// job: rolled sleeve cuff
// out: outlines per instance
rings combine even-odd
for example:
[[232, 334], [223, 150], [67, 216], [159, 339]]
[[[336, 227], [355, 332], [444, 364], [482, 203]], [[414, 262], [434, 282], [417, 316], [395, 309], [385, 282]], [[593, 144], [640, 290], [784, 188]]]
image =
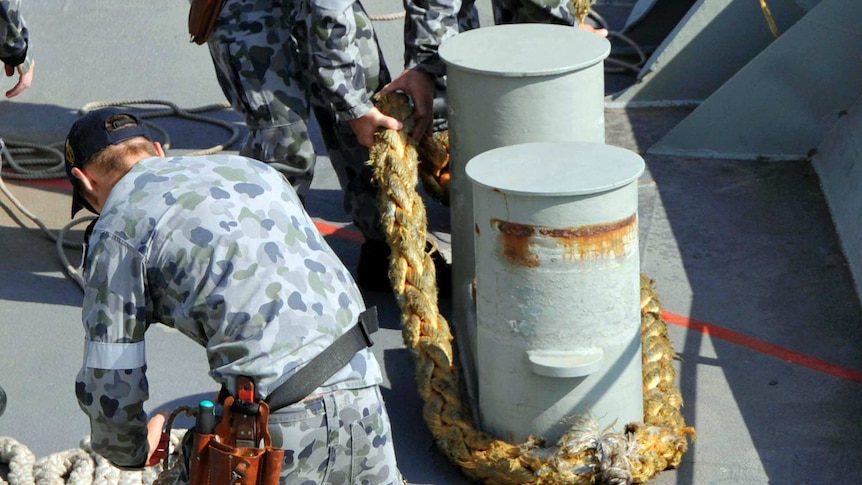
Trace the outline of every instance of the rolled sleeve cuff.
[[445, 64], [436, 53], [427, 55], [423, 60], [409, 60], [405, 65], [405, 69], [413, 69], [421, 72], [425, 72], [437, 76], [441, 76], [446, 74], [446, 68]]
[[24, 64], [26, 65], [22, 66], [23, 72], [27, 72], [31, 64], [29, 54], [29, 50], [30, 49], [26, 48], [15, 54], [11, 54], [1, 57], [4, 64], [14, 67]]
[[359, 118], [363, 116], [369, 112], [372, 106], [369, 102], [368, 104], [360, 104], [355, 106], [349, 107], [345, 110], [337, 112], [337, 115], [343, 120], [348, 121], [353, 120]]
[[110, 463], [116, 468], [126, 471], [138, 471], [143, 470], [146, 466], [146, 460], [136, 465], [130, 466], [120, 464], [113, 462]]
[[20, 64], [22, 73], [25, 74], [29, 71], [32, 66], [32, 60], [29, 54], [29, 50], [28, 49], [28, 53], [25, 58]]

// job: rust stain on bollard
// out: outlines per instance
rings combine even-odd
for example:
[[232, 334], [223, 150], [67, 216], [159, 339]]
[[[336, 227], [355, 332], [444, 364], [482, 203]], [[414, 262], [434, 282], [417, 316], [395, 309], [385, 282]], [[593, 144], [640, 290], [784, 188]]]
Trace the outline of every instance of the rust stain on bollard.
[[493, 219], [491, 225], [496, 225], [502, 240], [503, 254], [511, 263], [531, 267], [535, 267], [539, 265], [539, 258], [529, 250], [529, 239], [536, 231], [536, 227], [529, 225], [510, 222], [497, 219]]
[[624, 253], [627, 244], [633, 240], [633, 235], [636, 229], [636, 215], [633, 214], [627, 218], [606, 223], [585, 225], [576, 227], [559, 229], [551, 228], [544, 228], [539, 231], [542, 236], [551, 237], [564, 247], [564, 257], [571, 260], [582, 259], [589, 257], [606, 258]]
[[636, 228], [636, 213], [626, 218], [606, 223], [594, 224], [563, 228], [557, 228], [534, 226], [495, 219], [491, 221], [499, 231], [503, 255], [513, 264], [530, 267], [540, 266], [541, 259], [538, 252], [531, 249], [537, 241], [543, 238], [555, 239], [557, 247], [562, 248], [561, 254], [554, 251], [556, 256], [572, 261], [593, 258], [601, 259], [624, 254], [628, 244], [633, 241]]

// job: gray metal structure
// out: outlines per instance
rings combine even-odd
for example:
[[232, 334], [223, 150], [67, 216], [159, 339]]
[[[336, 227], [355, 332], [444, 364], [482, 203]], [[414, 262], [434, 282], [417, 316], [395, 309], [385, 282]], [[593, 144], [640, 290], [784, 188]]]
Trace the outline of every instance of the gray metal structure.
[[448, 117], [450, 133], [450, 158], [452, 178], [450, 191], [453, 276], [453, 323], [459, 340], [465, 378], [475, 412], [478, 397], [475, 366], [477, 337], [474, 292], [475, 266], [472, 185], [464, 173], [468, 161], [487, 150], [517, 143], [548, 141], [605, 141], [603, 60], [611, 50], [607, 40], [580, 30], [557, 25], [522, 24], [483, 27], [451, 38], [440, 47], [440, 56], [447, 63]]
[[[757, 0], [697, 0], [650, 56], [637, 75], [637, 82], [623, 90], [608, 96], [608, 106], [635, 107], [696, 105], [706, 99], [774, 40], [764, 13]], [[768, 9], [780, 32], [784, 32], [806, 13], [817, 0], [767, 0]], [[657, 0], [654, 4], [671, 0]]]
[[862, 299], [862, 193], [859, 189], [859, 184], [862, 179], [862, 115], [862, 95], [839, 117], [826, 133], [816, 152], [812, 157], [812, 164], [819, 177], [824, 194], [830, 206], [830, 211], [843, 247], [851, 273], [855, 275], [857, 293]]
[[650, 149], [653, 153], [692, 156], [757, 160], [798, 160], [807, 158], [814, 152], [828, 130], [862, 94], [862, 64], [859, 60], [862, 49], [862, 32], [858, 29], [862, 15], [862, 3], [839, 0], [823, 0], [705, 100], [699, 107]]
[[649, 149], [650, 154], [763, 161], [813, 160], [849, 261], [850, 269], [855, 276], [858, 294], [862, 297], [862, 257], [859, 252], [862, 222], [862, 194], [857, 189], [862, 176], [859, 171], [860, 160], [859, 119], [847, 115], [857, 111], [862, 94], [862, 33], [858, 28], [862, 14], [862, 3], [839, 0], [822, 0], [711, 95], [695, 110]]

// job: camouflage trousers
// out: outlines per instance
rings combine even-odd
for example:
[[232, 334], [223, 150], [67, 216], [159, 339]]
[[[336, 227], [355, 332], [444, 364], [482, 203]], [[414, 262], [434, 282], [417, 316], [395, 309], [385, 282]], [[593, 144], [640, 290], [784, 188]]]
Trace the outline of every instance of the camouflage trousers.
[[320, 484], [402, 484], [402, 480], [396, 461], [389, 418], [378, 385], [357, 390], [338, 390], [282, 409], [270, 416], [270, 430], [273, 440], [273, 446], [280, 446], [286, 450], [281, 477], [281, 484], [309, 483]]
[[[219, 17], [208, 44], [220, 87], [234, 109], [244, 117], [248, 131], [239, 154], [270, 164], [286, 176], [302, 199], [310, 187], [316, 162], [316, 152], [310, 132], [312, 113], [320, 128], [323, 143], [343, 192], [343, 208], [366, 238], [384, 240], [376, 204], [376, 188], [372, 181], [371, 168], [366, 165], [369, 156], [367, 148], [359, 144], [347, 120], [338, 117], [329, 103], [322, 99], [320, 87], [315, 85], [311, 73], [308, 33], [311, 27], [303, 0], [228, 0]], [[391, 80], [370, 19], [360, 3], [356, 0], [351, 7], [357, 27], [355, 37], [360, 53], [358, 61], [364, 72], [367, 92], [373, 93]]]

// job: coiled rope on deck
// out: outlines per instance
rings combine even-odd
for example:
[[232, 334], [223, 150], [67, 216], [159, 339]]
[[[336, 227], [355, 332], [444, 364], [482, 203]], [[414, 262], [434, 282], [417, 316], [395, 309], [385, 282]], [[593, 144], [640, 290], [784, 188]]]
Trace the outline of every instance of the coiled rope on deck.
[[[89, 215], [74, 219], [56, 233], [47, 228], [41, 219], [27, 209], [14, 195], [5, 184], [4, 179], [21, 180], [62, 179], [66, 178], [62, 148], [63, 142], [47, 145], [0, 138], [0, 193], [4, 194], [16, 209], [36, 225], [45, 236], [56, 243], [59, 255], [65, 274], [83, 289], [83, 282], [75, 267], [66, 258], [63, 248], [81, 249], [83, 244], [67, 241], [65, 237], [71, 228], [90, 221], [96, 217]], [[188, 156], [213, 154], [222, 151], [236, 142], [240, 134], [239, 128], [232, 123], [200, 114], [206, 112], [231, 108], [228, 102], [216, 103], [185, 109], [169, 101], [154, 99], [134, 99], [114, 101], [97, 101], [86, 104], [79, 111], [79, 115], [89, 111], [110, 106], [157, 105], [165, 106], [168, 108], [139, 114], [149, 128], [160, 134], [164, 150], [170, 149], [171, 140], [168, 132], [156, 124], [148, 120], [159, 117], [172, 116], [215, 125], [229, 131], [229, 136], [223, 142], [203, 149], [187, 152]], [[27, 224], [0, 200], [0, 205], [20, 227], [27, 228]], [[2, 171], [5, 162], [12, 170]], [[15, 158], [23, 154], [25, 158]]]
[[[220, 152], [231, 146], [239, 139], [240, 129], [232, 123], [208, 116], [204, 116], [198, 113], [216, 110], [223, 110], [231, 107], [227, 101], [185, 109], [170, 101], [157, 99], [133, 99], [122, 101], [100, 101], [88, 103], [81, 108], [81, 114], [96, 109], [111, 106], [156, 105], [166, 106], [166, 109], [150, 112], [138, 113], [142, 120], [146, 120], [158, 117], [173, 116], [215, 125], [225, 129], [230, 133], [229, 137], [222, 143], [203, 149], [192, 151], [186, 154], [189, 156], [208, 155]], [[165, 150], [170, 147], [170, 138], [167, 132], [156, 124], [146, 121], [147, 125], [163, 137]]]
[[[0, 478], [0, 485], [110, 485], [114, 484], [131, 485], [152, 485], [157, 483], [162, 470], [162, 464], [149, 467], [139, 471], [122, 470], [113, 466], [107, 460], [92, 449], [89, 437], [85, 437], [80, 443], [80, 447], [56, 453], [37, 459], [31, 450], [21, 443], [10, 437], [0, 437], [0, 463], [8, 464], [9, 472], [7, 476], [8, 481]], [[177, 449], [186, 430], [173, 430], [170, 437], [170, 446], [173, 451]]]
[[[406, 135], [411, 129], [410, 109], [404, 96], [396, 94], [377, 99], [379, 110], [404, 121], [403, 131], [388, 130], [378, 131], [368, 162], [373, 168], [373, 179], [380, 188], [378, 198], [382, 226], [392, 251], [389, 276], [402, 316], [402, 336], [415, 359], [415, 378], [423, 403], [423, 416], [440, 450], [467, 475], [482, 482], [496, 484], [543, 484], [644, 483], [665, 469], [678, 466], [690, 438], [694, 440], [694, 429], [686, 424], [681, 413], [682, 397], [674, 382], [676, 376], [672, 361], [675, 355], [651, 280], [642, 276], [642, 356], [644, 379], [644, 422], [627, 424], [622, 432], [599, 429], [596, 420], [585, 416], [572, 417], [569, 429], [556, 444], [547, 444], [541, 437], [532, 437], [516, 446], [475, 428], [467, 403], [462, 398], [459, 370], [455, 361], [449, 324], [438, 310], [435, 268], [430, 253], [426, 252], [426, 216], [423, 201], [417, 192], [419, 153], [425, 150]], [[422, 143], [434, 143], [429, 136]]]

